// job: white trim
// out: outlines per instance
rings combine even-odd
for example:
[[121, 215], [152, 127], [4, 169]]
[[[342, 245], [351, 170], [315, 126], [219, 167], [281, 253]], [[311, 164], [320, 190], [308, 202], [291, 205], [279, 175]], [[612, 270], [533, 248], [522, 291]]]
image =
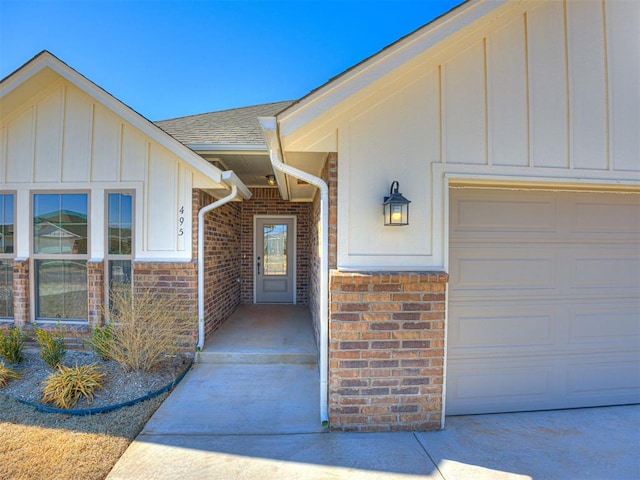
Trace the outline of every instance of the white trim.
[[[297, 215], [283, 215], [255, 214], [253, 217], [253, 253], [252, 260], [253, 282], [253, 303], [257, 305], [257, 287], [255, 263], [257, 252], [256, 248], [257, 244], [257, 221], [260, 219], [292, 219], [294, 231], [293, 240], [293, 248], [294, 252], [293, 259], [293, 299], [292, 303], [297, 306], [297, 257], [298, 253], [297, 238], [298, 233], [297, 224]], [[262, 302], [266, 304], [270, 302]]]
[[249, 143], [245, 144], [239, 143], [207, 143], [201, 142], [199, 143], [186, 143], [185, 145], [192, 150], [200, 152], [222, 152], [227, 151], [236, 153], [240, 153], [244, 151], [250, 154], [260, 154], [258, 153], [268, 154], [268, 149], [266, 144], [253, 144]]

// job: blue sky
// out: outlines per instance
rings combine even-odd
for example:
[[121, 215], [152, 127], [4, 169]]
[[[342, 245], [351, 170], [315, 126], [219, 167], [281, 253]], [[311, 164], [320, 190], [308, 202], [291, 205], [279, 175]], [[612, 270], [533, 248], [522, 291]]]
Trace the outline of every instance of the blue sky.
[[280, 1], [242, 0], [180, 1], [26, 1], [0, 0], [0, 79], [6, 76], [45, 48], [150, 120], [157, 120], [255, 104], [299, 98], [351, 66], [459, 4], [461, 0], [370, 0]]

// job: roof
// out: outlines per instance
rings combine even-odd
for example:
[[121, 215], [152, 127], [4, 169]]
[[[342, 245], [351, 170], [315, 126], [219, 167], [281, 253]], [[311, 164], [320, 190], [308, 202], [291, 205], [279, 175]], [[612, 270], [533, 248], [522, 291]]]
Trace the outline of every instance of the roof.
[[294, 103], [294, 101], [282, 101], [276, 102], [212, 112], [164, 120], [155, 122], [157, 126], [182, 143], [187, 145], [194, 144], [228, 144], [265, 145], [264, 135], [257, 117], [264, 116], [274, 116]]

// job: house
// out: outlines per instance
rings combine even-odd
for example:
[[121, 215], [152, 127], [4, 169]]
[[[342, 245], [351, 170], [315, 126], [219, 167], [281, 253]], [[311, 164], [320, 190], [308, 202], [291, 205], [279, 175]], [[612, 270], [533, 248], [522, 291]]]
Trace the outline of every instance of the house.
[[[46, 51], [0, 82], [1, 288], [0, 315], [22, 327], [42, 318], [96, 324], [112, 277], [189, 295], [199, 310], [198, 342], [203, 342], [240, 303], [296, 303], [310, 306], [320, 356], [321, 416], [338, 430], [442, 429], [445, 415], [636, 403], [640, 400], [640, 139], [640, 6], [637, 2], [470, 0], [329, 81], [298, 101], [267, 104], [151, 123]], [[395, 193], [410, 201], [386, 213], [381, 204]], [[69, 294], [75, 302], [50, 302], [47, 296]]]

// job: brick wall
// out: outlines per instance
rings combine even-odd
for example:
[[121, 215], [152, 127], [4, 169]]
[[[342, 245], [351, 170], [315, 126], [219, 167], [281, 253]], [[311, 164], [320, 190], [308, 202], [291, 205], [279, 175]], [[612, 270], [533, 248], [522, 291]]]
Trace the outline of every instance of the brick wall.
[[102, 325], [103, 321], [103, 305], [105, 293], [105, 262], [95, 262], [87, 261], [87, 268], [88, 294], [88, 317], [89, 325], [94, 326]]
[[[134, 289], [134, 294], [145, 289], [152, 289], [159, 294], [168, 296], [177, 299], [176, 304], [189, 305], [187, 314], [197, 320], [197, 262], [177, 262], [171, 263], [134, 261], [132, 265], [132, 273]], [[184, 351], [194, 351], [197, 340], [197, 322], [194, 321], [193, 329], [184, 333], [179, 342]]]
[[281, 199], [277, 188], [252, 188], [253, 197], [249, 200], [241, 202], [241, 248], [242, 252], [241, 269], [241, 301], [245, 304], [252, 304], [254, 300], [254, 215], [295, 215], [297, 220], [297, 234], [296, 241], [297, 255], [296, 297], [298, 305], [308, 305], [309, 300], [310, 224], [310, 203], [296, 203], [285, 201]]
[[330, 276], [329, 413], [331, 429], [349, 431], [374, 431], [439, 429], [441, 425], [443, 382], [445, 309], [447, 274], [424, 272], [345, 273], [333, 270]]
[[[208, 213], [205, 217], [204, 248], [204, 296], [205, 340], [227, 320], [240, 303], [241, 253], [241, 229], [238, 220], [241, 215], [241, 202], [230, 202]], [[194, 195], [195, 227], [197, 240], [197, 209], [214, 201], [212, 197], [201, 191], [195, 191]], [[197, 242], [194, 250], [194, 257], [197, 257]]]
[[[310, 267], [309, 278], [310, 284], [309, 307], [318, 350], [320, 351], [319, 341], [320, 337], [320, 278], [321, 266], [319, 237], [320, 217], [320, 193], [318, 189], [311, 207], [310, 238]], [[329, 190], [329, 228], [328, 237], [329, 269], [335, 269], [337, 260], [337, 154], [329, 153], [321, 177], [327, 183]]]
[[12, 265], [13, 269], [13, 300], [14, 320], [15, 324], [22, 327], [30, 320], [30, 287], [29, 260], [14, 260]]

